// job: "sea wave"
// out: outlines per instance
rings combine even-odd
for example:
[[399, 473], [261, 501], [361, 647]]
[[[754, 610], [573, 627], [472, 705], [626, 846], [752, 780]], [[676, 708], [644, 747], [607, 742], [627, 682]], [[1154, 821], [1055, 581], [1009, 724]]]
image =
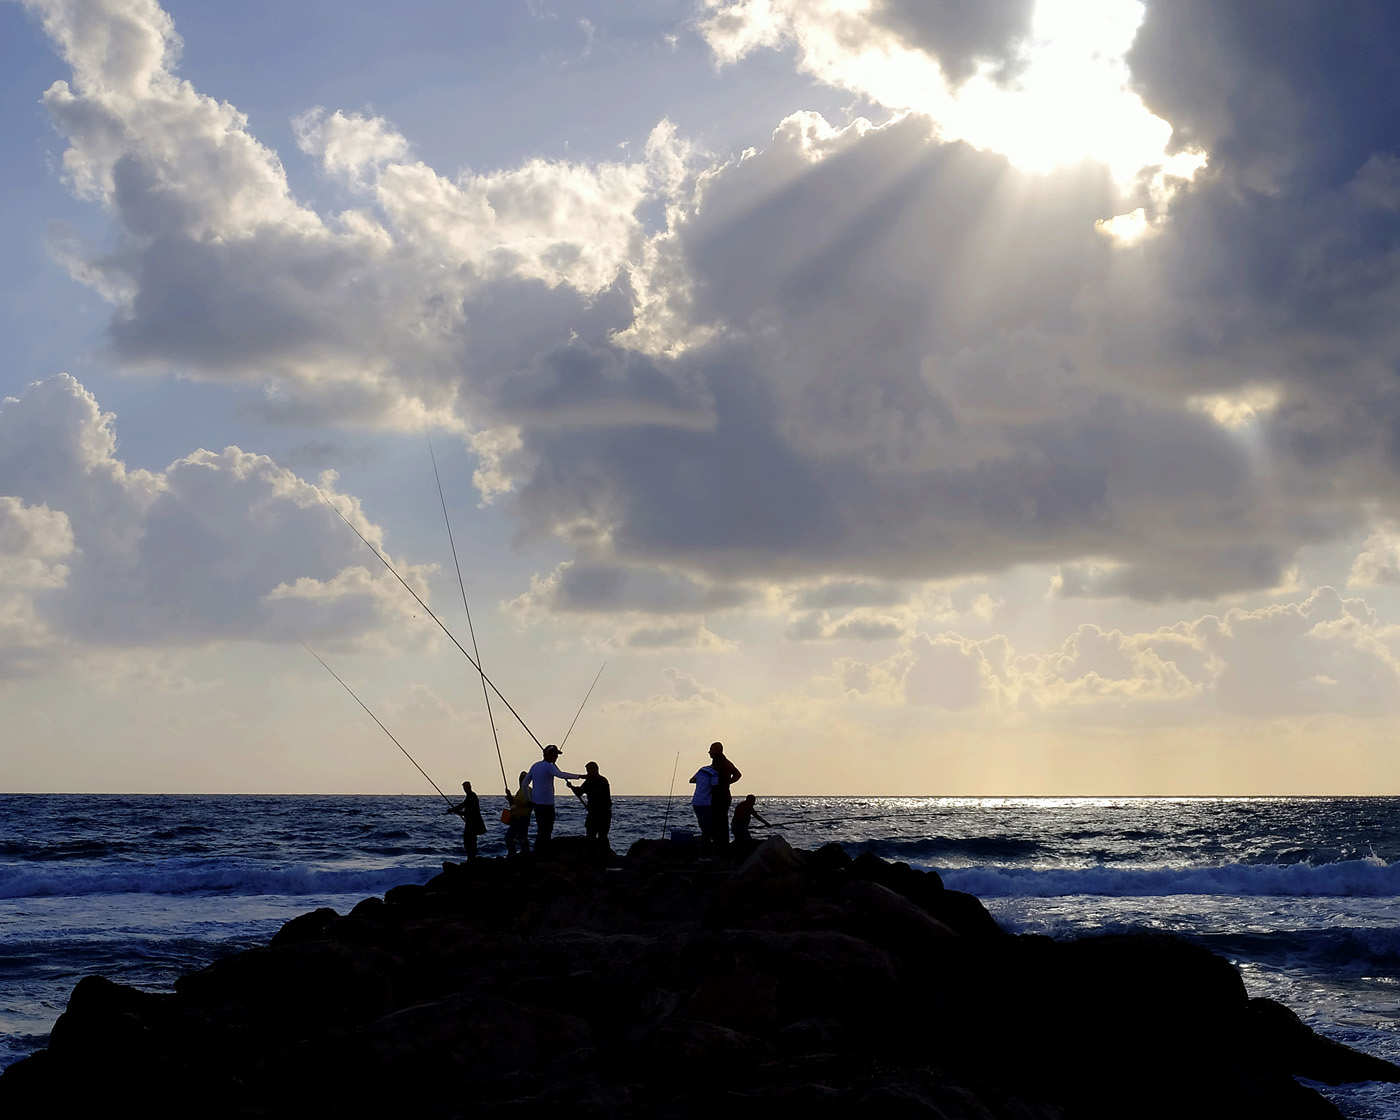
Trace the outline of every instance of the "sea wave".
[[1367, 971], [1381, 966], [1390, 974], [1400, 962], [1400, 929], [1389, 926], [1328, 926], [1323, 928], [1274, 931], [1240, 931], [1198, 935], [1196, 940], [1217, 952], [1230, 957], [1269, 962], [1284, 967], [1302, 967]]
[[852, 855], [867, 851], [885, 860], [910, 860], [933, 861], [940, 859], [957, 859], [1004, 860], [1029, 859], [1046, 852], [1046, 845], [1037, 839], [987, 836], [983, 837], [942, 837], [886, 838], [848, 842], [842, 845]]
[[179, 865], [170, 862], [144, 867], [81, 867], [50, 864], [0, 867], [0, 899], [83, 896], [117, 894], [187, 895], [207, 894], [293, 896], [360, 892], [374, 895], [401, 883], [423, 883], [437, 871], [439, 866], [403, 865], [374, 868], [334, 868], [297, 865], [278, 867], [237, 863], [206, 863]]
[[1400, 897], [1400, 863], [1388, 864], [1375, 858], [1315, 865], [1297, 863], [1286, 865], [1231, 864], [1177, 868], [1131, 868], [1096, 866], [1083, 868], [1040, 869], [1017, 867], [937, 868], [946, 886], [984, 898], [1053, 897], [1080, 895], [1131, 897], [1195, 895], [1306, 897]]
[[39, 862], [71, 860], [88, 860], [118, 856], [139, 852], [141, 847], [131, 842], [79, 839], [71, 841], [50, 842], [26, 840], [0, 842], [0, 858], [12, 857]]

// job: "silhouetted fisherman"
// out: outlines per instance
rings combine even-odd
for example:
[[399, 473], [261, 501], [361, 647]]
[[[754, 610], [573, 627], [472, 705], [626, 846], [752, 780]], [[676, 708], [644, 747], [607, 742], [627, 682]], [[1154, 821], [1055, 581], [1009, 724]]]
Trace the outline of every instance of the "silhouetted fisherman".
[[612, 815], [610, 782], [600, 774], [598, 764], [591, 761], [585, 765], [586, 777], [574, 791], [586, 797], [585, 834], [588, 840], [611, 852], [608, 838]]
[[544, 758], [530, 767], [529, 776], [531, 797], [536, 824], [536, 855], [550, 842], [555, 821], [555, 801], [554, 778], [579, 779], [585, 776], [560, 770], [555, 763], [561, 752], [555, 744], [544, 747]]
[[518, 788], [514, 794], [506, 790], [511, 817], [505, 836], [508, 858], [519, 854], [528, 856], [530, 848], [528, 835], [532, 806], [528, 771], [520, 771]]
[[756, 800], [755, 795], [749, 794], [735, 806], [732, 819], [732, 829], [736, 846], [745, 851], [755, 845], [750, 833], [750, 823], [753, 818], [768, 827], [772, 826], [757, 811], [755, 805]]
[[463, 821], [463, 844], [468, 862], [477, 858], [477, 837], [487, 832], [480, 810], [479, 799], [473, 791], [469, 781], [463, 781], [462, 785], [464, 800], [457, 805], [450, 805], [448, 811], [461, 816]]
[[714, 839], [721, 855], [727, 847], [729, 811], [731, 802], [731, 785], [742, 777], [741, 773], [724, 754], [722, 742], [713, 742], [709, 749], [711, 764], [717, 776], [711, 792]]
[[[697, 787], [692, 798], [692, 806], [700, 833], [700, 855], [703, 859], [716, 853], [717, 847], [715, 836], [715, 823], [713, 800], [714, 789], [718, 781], [718, 773], [712, 765], [705, 765], [689, 781]], [[723, 820], [721, 816], [721, 830], [723, 826]]]

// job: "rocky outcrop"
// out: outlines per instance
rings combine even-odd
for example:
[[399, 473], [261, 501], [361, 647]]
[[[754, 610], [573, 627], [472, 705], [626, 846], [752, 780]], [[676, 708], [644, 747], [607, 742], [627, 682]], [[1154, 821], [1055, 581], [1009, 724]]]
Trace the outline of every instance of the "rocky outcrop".
[[16, 1116], [113, 1109], [150, 1116], [264, 1117], [338, 1115], [461, 1117], [551, 1105], [581, 1118], [701, 1117], [723, 1110], [801, 1110], [805, 1120], [864, 1115], [990, 1120], [1337, 1117], [1327, 1099], [1296, 1081], [1400, 1080], [1400, 1068], [1319, 1037], [1279, 1003], [1249, 998], [1235, 968], [1210, 952], [1169, 936], [1111, 936], [1067, 942], [1003, 934], [976, 898], [944, 889], [937, 876], [835, 847], [801, 853], [775, 837], [735, 866], [706, 862], [663, 842], [641, 842], [623, 859], [603, 859], [582, 843], [558, 840], [549, 859], [448, 864], [428, 885], [398, 887], [341, 915], [325, 908], [289, 921], [270, 943], [181, 978], [173, 995], [151, 995], [92, 976], [77, 985], [47, 1047], [0, 1075], [0, 1113]]

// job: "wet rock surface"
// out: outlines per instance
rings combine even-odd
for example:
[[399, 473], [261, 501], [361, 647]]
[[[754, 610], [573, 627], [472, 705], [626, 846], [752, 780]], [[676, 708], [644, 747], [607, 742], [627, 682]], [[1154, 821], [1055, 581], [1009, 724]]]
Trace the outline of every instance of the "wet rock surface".
[[1282, 1004], [1248, 997], [1237, 971], [1224, 959], [1172, 936], [1108, 936], [1068, 942], [1003, 934], [977, 899], [944, 888], [936, 875], [829, 846], [805, 853], [774, 837], [738, 863], [702, 862], [664, 842], [639, 842], [625, 858], [605, 857], [566, 837], [544, 859], [450, 864], [427, 885], [398, 887], [341, 915], [325, 908], [293, 919], [269, 943], [181, 978], [173, 995], [142, 992], [93, 976], [78, 983], [47, 1047], [0, 1075], [0, 1115], [67, 1115], [99, 1108], [152, 1116], [263, 1117], [410, 1115], [445, 1119], [549, 1106], [582, 1118], [686, 1118], [741, 1111], [801, 1110], [804, 1120], [870, 1115], [951, 1120], [1103, 1120], [1126, 1117], [1338, 1117], [1326, 1098], [1298, 1082], [1400, 1081], [1400, 1067], [1319, 1037]]

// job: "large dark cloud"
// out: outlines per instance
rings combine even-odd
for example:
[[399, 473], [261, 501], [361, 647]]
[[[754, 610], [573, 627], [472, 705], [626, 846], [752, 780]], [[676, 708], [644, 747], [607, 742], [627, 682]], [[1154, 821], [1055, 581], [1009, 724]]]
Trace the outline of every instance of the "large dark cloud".
[[1400, 9], [1385, 0], [1354, 0], [1341, 7], [1323, 0], [1276, 0], [1265, 7], [1247, 0], [1148, 0], [1146, 17], [1128, 58], [1135, 86], [1150, 109], [1173, 124], [1175, 144], [1208, 150], [1215, 170], [1247, 188], [1260, 189], [1276, 183], [1295, 195], [1344, 186], [1376, 151], [1394, 152], [1400, 136], [1400, 102], [1395, 97], [1394, 55], [1400, 39]]
[[535, 582], [530, 592], [514, 603], [516, 609], [528, 611], [538, 609], [565, 613], [616, 612], [636, 612], [680, 615], [722, 611], [752, 604], [758, 596], [745, 588], [701, 584], [681, 574], [645, 569], [631, 569], [613, 564], [571, 561], [563, 564], [549, 577]]
[[1400, 9], [1386, 3], [1335, 5], [1294, 1], [1271, 4], [1173, 2], [1151, 4], [1130, 58], [1135, 83], [1148, 106], [1174, 124], [1176, 143], [1208, 149], [1211, 166], [1172, 203], [1167, 234], [1146, 247], [1139, 303], [1121, 302], [1116, 355], [1125, 369], [1147, 370], [1152, 381], [1185, 392], [1230, 392], [1252, 383], [1273, 387], [1280, 406], [1261, 422], [1262, 436], [1287, 488], [1301, 499], [1329, 493], [1345, 502], [1390, 501], [1400, 463], [1400, 334], [1396, 312], [1400, 307], [1400, 109], [1392, 61], [1400, 40]]
[[911, 117], [879, 129], [831, 132], [809, 118], [787, 121], [770, 149], [715, 173], [671, 246], [691, 282], [691, 316], [720, 330], [721, 340], [693, 348], [673, 363], [709, 388], [714, 423], [685, 430], [657, 424], [546, 430], [526, 424], [524, 443], [541, 468], [525, 479], [516, 507], [529, 522], [562, 528], [590, 518], [617, 553], [728, 578], [848, 575], [931, 579], [1090, 556], [1110, 561], [1104, 575], [1066, 580], [1066, 593], [1192, 598], [1277, 583], [1299, 544], [1338, 532], [1346, 515], [1287, 508], [1261, 485], [1244, 444], [1205, 415], [1117, 382], [1091, 342], [1097, 322], [1084, 308], [1110, 299], [1122, 262], [1092, 222], [1113, 203], [1111, 188], [1098, 172], [1025, 177], [997, 156], [931, 138], [926, 121]]
[[650, 359], [634, 352], [574, 340], [539, 355], [529, 368], [516, 370], [498, 383], [497, 407], [515, 422], [535, 428], [565, 428], [610, 427], [629, 424], [674, 427], [709, 427], [712, 423], [711, 404], [703, 384], [691, 379], [688, 385], [679, 380], [673, 363]]
[[1004, 78], [1014, 72], [1018, 58], [1018, 48], [1028, 33], [1035, 0], [883, 0], [875, 6], [871, 16], [873, 22], [887, 26], [907, 42], [932, 54], [951, 81], [959, 83], [967, 79], [983, 64], [989, 65], [993, 72]]

